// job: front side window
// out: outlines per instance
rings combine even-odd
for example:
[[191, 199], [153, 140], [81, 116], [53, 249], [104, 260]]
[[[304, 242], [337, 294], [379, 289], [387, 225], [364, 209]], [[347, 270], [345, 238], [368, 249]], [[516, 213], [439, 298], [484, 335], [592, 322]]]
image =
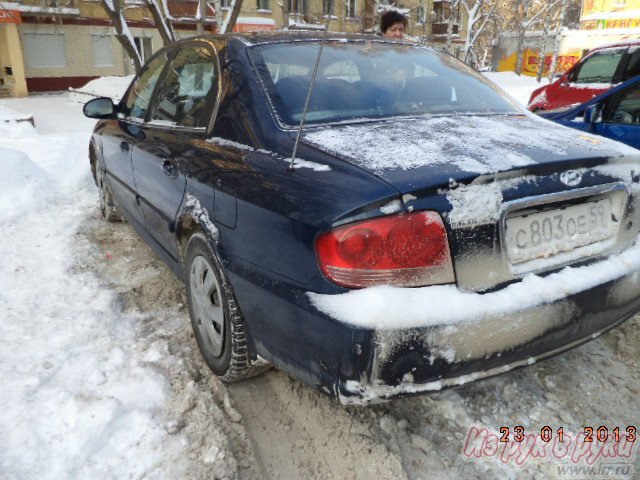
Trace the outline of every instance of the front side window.
[[139, 76], [135, 79], [120, 109], [121, 115], [141, 122], [145, 120], [149, 107], [150, 101], [159, 78], [167, 61], [166, 53], [163, 53], [150, 62], [143, 70]]
[[257, 0], [257, 6], [258, 10], [263, 10], [270, 11], [271, 9], [269, 0]]
[[580, 84], [595, 83], [611, 83], [621, 60], [624, 54], [625, 49], [619, 49], [615, 50], [609, 50], [595, 53], [590, 57], [586, 59], [576, 72], [572, 82]]
[[[450, 56], [420, 46], [367, 41], [363, 42], [329, 42], [325, 44], [315, 84], [310, 99], [306, 120], [308, 124], [329, 123], [404, 116], [451, 114], [519, 114], [523, 112], [499, 92], [483, 77]], [[314, 42], [300, 42], [257, 46], [250, 49], [250, 54], [281, 123], [290, 126], [298, 125], [302, 116], [314, 66], [318, 54], [319, 44]]]
[[217, 74], [214, 53], [205, 47], [188, 46], [182, 48], [172, 61], [162, 82], [158, 89], [156, 101], [150, 119], [151, 123], [174, 125], [193, 128], [205, 128], [208, 124], [215, 101], [214, 94], [217, 89]]
[[640, 84], [637, 84], [627, 89], [615, 99], [610, 108], [612, 112], [610, 123], [625, 124], [630, 124], [637, 125], [640, 129]]

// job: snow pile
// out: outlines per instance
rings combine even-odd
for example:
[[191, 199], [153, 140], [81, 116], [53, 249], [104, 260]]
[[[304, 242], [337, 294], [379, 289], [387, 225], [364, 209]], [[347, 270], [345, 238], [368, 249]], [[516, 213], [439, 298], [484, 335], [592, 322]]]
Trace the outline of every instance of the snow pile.
[[[112, 255], [95, 247], [78, 233], [89, 215], [98, 216], [96, 190], [90, 175], [87, 146], [94, 122], [83, 117], [79, 105], [68, 103], [68, 98], [51, 96], [37, 99], [16, 99], [11, 106], [33, 109], [42, 131], [16, 139], [0, 137], [0, 216], [6, 241], [0, 242], [0, 376], [0, 411], [0, 476], [10, 478], [228, 478], [237, 476], [237, 464], [227, 441], [228, 419], [209, 393], [208, 397], [188, 378], [177, 396], [173, 389], [187, 368], [179, 363], [185, 353], [171, 350], [174, 336], [165, 329], [157, 332], [153, 318], [122, 310], [121, 297], [105, 286], [88, 266], [108, 261]], [[163, 314], [175, 319], [175, 310]], [[187, 332], [183, 323], [179, 330]]]
[[11, 109], [4, 103], [0, 103], [0, 122], [21, 121], [30, 121], [32, 117], [30, 115], [15, 111]]
[[548, 78], [543, 77], [540, 83], [537, 82], [537, 78], [524, 75], [519, 76], [514, 72], [484, 72], [483, 75], [501, 88], [512, 97], [521, 105], [525, 107], [528, 105], [531, 94], [533, 91], [549, 83]]
[[84, 86], [77, 89], [70, 89], [70, 99], [75, 102], [81, 103], [85, 103], [92, 98], [103, 97], [111, 98], [116, 104], [119, 102], [134, 78], [133, 74], [128, 76], [107, 76], [98, 78], [89, 82]]
[[0, 147], [0, 221], [4, 222], [19, 214], [42, 207], [48, 198], [56, 192], [56, 184], [51, 175], [31, 161], [28, 156], [20, 151]]
[[458, 116], [424, 117], [410, 121], [397, 120], [380, 123], [318, 129], [305, 134], [304, 140], [329, 152], [349, 158], [354, 164], [378, 173], [393, 169], [407, 170], [424, 166], [443, 165], [453, 165], [460, 170], [482, 174], [509, 170], [515, 167], [524, 167], [536, 163], [527, 154], [527, 150], [537, 155], [541, 151], [561, 159], [567, 156], [567, 146], [581, 147], [591, 155], [621, 156], [626, 155], [637, 155], [638, 151], [628, 146], [603, 138], [581, 133], [529, 114], [521, 116]]

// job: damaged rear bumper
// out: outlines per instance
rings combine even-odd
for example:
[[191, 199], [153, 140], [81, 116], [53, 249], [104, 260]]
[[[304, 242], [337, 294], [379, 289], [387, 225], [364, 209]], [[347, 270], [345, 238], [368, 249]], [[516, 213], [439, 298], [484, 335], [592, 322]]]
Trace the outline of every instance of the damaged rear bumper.
[[458, 324], [396, 330], [376, 330], [371, 367], [360, 379], [340, 379], [336, 393], [343, 404], [365, 404], [392, 398], [440, 390], [493, 376], [532, 364], [575, 347], [595, 338], [636, 314], [640, 309], [640, 268], [631, 270], [623, 276], [552, 302], [498, 316], [481, 318]]

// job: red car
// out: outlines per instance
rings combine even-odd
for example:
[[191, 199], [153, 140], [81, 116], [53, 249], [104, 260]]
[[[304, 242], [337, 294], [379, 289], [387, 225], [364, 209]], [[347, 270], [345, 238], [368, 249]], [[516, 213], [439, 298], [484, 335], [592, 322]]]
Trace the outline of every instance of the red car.
[[528, 106], [529, 110], [533, 111], [562, 109], [586, 102], [592, 98], [603, 93], [614, 86], [640, 74], [640, 40], [632, 40], [595, 48], [578, 63], [550, 84], [535, 90], [531, 95]]

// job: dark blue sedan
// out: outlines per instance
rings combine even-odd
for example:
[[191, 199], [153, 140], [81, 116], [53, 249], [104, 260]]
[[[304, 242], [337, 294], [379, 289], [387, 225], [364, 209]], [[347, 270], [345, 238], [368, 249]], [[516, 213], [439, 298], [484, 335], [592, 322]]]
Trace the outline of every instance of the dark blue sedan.
[[636, 148], [640, 149], [640, 75], [633, 78], [582, 104], [560, 112], [549, 111], [541, 114], [545, 118], [569, 127], [604, 136], [619, 141]]
[[86, 103], [85, 114], [99, 119], [90, 146], [90, 163], [100, 192], [101, 210], [106, 220], [126, 219], [185, 283], [195, 337], [208, 366], [226, 381], [237, 381], [261, 370], [266, 362], [350, 404], [442, 389], [525, 366], [588, 341], [634, 315], [640, 308], [639, 184], [640, 154], [624, 145], [554, 124], [523, 110], [482, 77], [452, 57], [425, 47], [370, 36], [259, 34], [198, 37], [176, 43], [157, 53], [141, 71], [118, 106], [103, 98]]

